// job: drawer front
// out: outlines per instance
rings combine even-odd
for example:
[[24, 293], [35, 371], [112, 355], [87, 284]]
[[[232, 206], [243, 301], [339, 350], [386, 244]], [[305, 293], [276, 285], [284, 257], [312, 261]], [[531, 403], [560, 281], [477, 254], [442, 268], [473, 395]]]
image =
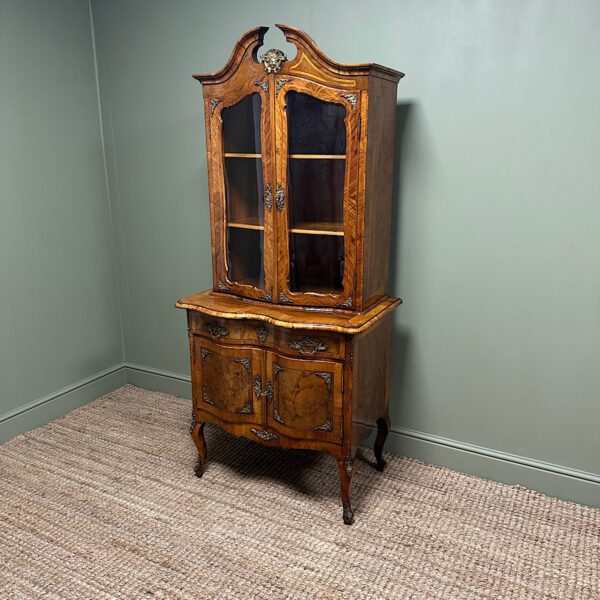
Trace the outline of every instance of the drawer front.
[[308, 358], [327, 358], [344, 359], [344, 336], [340, 334], [323, 333], [318, 331], [306, 330], [294, 330], [278, 328], [275, 333], [278, 348], [287, 353], [301, 357]]
[[189, 319], [189, 325], [190, 331], [196, 335], [202, 335], [212, 340], [228, 344], [230, 343], [257, 344], [273, 344], [274, 337], [272, 326], [261, 321], [226, 319], [221, 319], [199, 314], [190, 314]]

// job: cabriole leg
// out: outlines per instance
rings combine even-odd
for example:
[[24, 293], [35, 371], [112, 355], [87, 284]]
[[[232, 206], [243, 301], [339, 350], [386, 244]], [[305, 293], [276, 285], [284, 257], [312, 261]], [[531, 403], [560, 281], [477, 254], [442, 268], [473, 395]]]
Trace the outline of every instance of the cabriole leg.
[[388, 416], [377, 419], [377, 428], [378, 430], [376, 439], [374, 445], [374, 452], [377, 463], [376, 469], [381, 472], [383, 471], [386, 463], [383, 457], [383, 449], [390, 427], [390, 420]]
[[354, 459], [350, 453], [344, 460], [338, 460], [338, 464], [340, 481], [341, 497], [343, 508], [343, 520], [346, 525], [351, 525], [354, 521], [354, 514], [351, 505], [351, 486], [354, 467]]
[[205, 423], [196, 423], [194, 414], [192, 417], [192, 422], [190, 426], [190, 432], [198, 452], [198, 459], [195, 468], [195, 473], [197, 477], [202, 477], [207, 459], [207, 449], [204, 432]]

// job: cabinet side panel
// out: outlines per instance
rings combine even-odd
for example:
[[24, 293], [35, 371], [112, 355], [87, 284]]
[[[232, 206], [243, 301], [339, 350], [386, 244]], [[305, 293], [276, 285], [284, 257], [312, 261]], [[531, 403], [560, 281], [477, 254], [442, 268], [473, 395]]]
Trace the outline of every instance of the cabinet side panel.
[[220, 216], [220, 211], [211, 189], [216, 185], [215, 176], [212, 171], [213, 153], [211, 140], [210, 121], [210, 98], [206, 96], [204, 86], [202, 87], [203, 95], [205, 126], [206, 149], [207, 161], [208, 190], [210, 217], [211, 249], [213, 270], [213, 289], [218, 289], [217, 275], [218, 265], [218, 259], [217, 255], [220, 250], [221, 239], [216, 225]]
[[396, 96], [397, 84], [377, 77], [370, 77], [367, 134], [366, 181], [364, 214], [363, 283], [363, 307], [370, 305], [387, 293], [389, 274], [390, 239], [391, 227], [391, 211], [395, 138]]
[[370, 434], [370, 427], [376, 424], [377, 419], [388, 415], [389, 408], [392, 319], [391, 313], [379, 321], [376, 325], [354, 339], [353, 354], [353, 376], [352, 389], [353, 393], [352, 410], [353, 432], [353, 444], [358, 443]]

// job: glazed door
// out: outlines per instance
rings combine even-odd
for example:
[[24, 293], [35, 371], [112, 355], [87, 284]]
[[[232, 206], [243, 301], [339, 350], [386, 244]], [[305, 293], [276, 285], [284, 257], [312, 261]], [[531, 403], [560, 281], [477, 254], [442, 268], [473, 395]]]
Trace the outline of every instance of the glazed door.
[[267, 351], [265, 364], [267, 385], [271, 384], [272, 394], [267, 406], [267, 426], [277, 430], [284, 435], [306, 439], [312, 439], [337, 443], [341, 442], [343, 382], [343, 373], [342, 364], [332, 361], [307, 360], [289, 358]]
[[262, 424], [264, 420], [263, 405], [254, 381], [261, 381], [263, 365], [263, 350], [244, 347], [228, 347], [219, 345], [199, 336], [193, 336], [193, 357], [192, 374], [193, 396], [199, 408], [213, 414], [226, 421]]
[[208, 146], [213, 236], [213, 249], [216, 289], [251, 298], [270, 300], [274, 283], [274, 227], [272, 193], [272, 114], [269, 91], [270, 77], [255, 81], [246, 79], [233, 85], [228, 82], [215, 92], [216, 96], [206, 98], [205, 107], [210, 124]]
[[326, 87], [306, 80], [293, 78], [275, 78], [276, 145], [278, 256], [278, 301], [284, 303], [353, 309], [355, 305], [356, 222], [357, 191], [358, 185], [359, 93]]

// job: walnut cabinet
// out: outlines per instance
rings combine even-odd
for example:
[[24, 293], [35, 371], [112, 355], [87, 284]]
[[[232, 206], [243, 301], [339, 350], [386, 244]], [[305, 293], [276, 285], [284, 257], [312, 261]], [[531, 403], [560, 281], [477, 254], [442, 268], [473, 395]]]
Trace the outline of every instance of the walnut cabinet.
[[231, 432], [266, 444], [326, 451], [338, 460], [344, 523], [353, 522], [350, 492], [356, 448], [376, 425], [378, 430], [375, 452], [378, 469], [383, 470], [382, 448], [388, 429], [391, 312], [401, 301], [387, 294], [396, 99], [396, 88], [402, 73], [374, 64], [340, 64], [327, 57], [306, 34], [292, 27], [277, 25], [298, 51], [292, 60], [275, 48], [258, 56], [266, 28], [252, 29], [239, 40], [226, 66], [217, 73], [193, 76], [203, 84], [213, 259], [213, 289], [178, 301], [177, 306], [187, 310], [194, 401], [192, 435], [200, 454], [196, 474], [201, 475], [208, 457], [203, 432], [205, 423], [214, 423]]

